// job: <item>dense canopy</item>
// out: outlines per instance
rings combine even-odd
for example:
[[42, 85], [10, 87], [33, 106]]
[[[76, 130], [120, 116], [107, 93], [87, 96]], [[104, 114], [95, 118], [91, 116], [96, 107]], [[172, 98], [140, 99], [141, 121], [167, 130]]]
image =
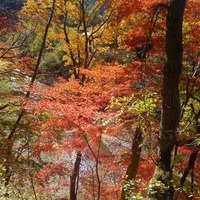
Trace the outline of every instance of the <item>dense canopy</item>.
[[50, 200], [114, 200], [147, 199], [155, 200], [166, 199], [182, 200], [200, 199], [200, 157], [199, 152], [200, 142], [200, 0], [147, 0], [143, 1], [137, 0], [29, 0], [20, 0], [12, 1], [2, 0], [0, 4], [0, 188], [0, 200], [8, 199], [15, 200], [21, 199]]

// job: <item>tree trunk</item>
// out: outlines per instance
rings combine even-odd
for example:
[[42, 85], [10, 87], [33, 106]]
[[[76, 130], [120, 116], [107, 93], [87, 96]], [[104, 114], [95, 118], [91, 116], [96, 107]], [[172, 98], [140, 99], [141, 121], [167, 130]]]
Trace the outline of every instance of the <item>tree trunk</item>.
[[190, 170], [194, 169], [194, 167], [198, 153], [198, 150], [194, 150], [192, 154], [191, 153], [190, 158], [187, 166], [182, 177], [180, 181], [180, 185], [183, 186], [184, 183], [190, 171]]
[[[6, 163], [5, 177], [5, 186], [6, 188], [9, 184], [11, 175], [9, 163], [11, 163], [12, 157], [13, 156], [12, 151], [14, 145], [13, 140], [14, 137], [16, 133], [17, 128], [18, 128], [23, 117], [25, 113], [25, 110], [22, 108], [20, 113], [11, 131], [8, 136], [7, 140], [6, 157], [6, 162], [9, 164], [7, 165]], [[32, 78], [29, 86], [29, 90], [27, 92], [25, 97], [25, 101], [23, 102], [23, 106], [24, 108], [27, 104], [27, 100], [29, 99], [31, 93], [30, 90], [32, 87], [36, 79], [39, 68], [41, 61], [44, 49], [45, 49], [46, 40], [48, 33], [49, 27], [50, 27], [54, 12], [54, 11], [56, 0], [53, 0], [50, 14], [49, 19], [45, 28], [45, 30], [42, 42], [40, 51], [38, 57], [37, 61]], [[4, 195], [6, 198], [8, 195], [7, 191]]]
[[78, 181], [80, 166], [82, 154], [81, 153], [77, 153], [76, 161], [75, 161], [73, 173], [70, 178], [70, 200], [76, 200], [77, 198]]
[[[134, 180], [136, 176], [139, 163], [141, 151], [141, 146], [140, 146], [143, 140], [142, 136], [142, 132], [140, 128], [141, 127], [137, 127], [136, 131], [135, 132], [135, 136], [132, 145], [132, 154], [130, 163], [127, 169], [126, 176], [126, 180]], [[124, 189], [122, 189], [121, 200], [125, 200], [126, 198], [125, 192]]]
[[182, 26], [184, 10], [186, 1], [184, 0], [171, 0], [167, 10], [166, 25], [166, 61], [164, 66], [163, 75], [163, 81], [162, 96], [163, 100], [162, 105], [162, 110], [161, 125], [158, 144], [156, 166], [154, 175], [149, 184], [149, 188], [148, 195], [149, 199], [163, 199], [161, 200], [173, 199], [173, 188], [171, 184], [171, 156], [172, 150], [176, 141], [175, 137], [176, 131], [179, 121], [180, 111], [179, 94], [179, 90], [178, 86], [179, 82], [179, 77], [182, 70], [182, 54], [183, 50], [182, 45]]

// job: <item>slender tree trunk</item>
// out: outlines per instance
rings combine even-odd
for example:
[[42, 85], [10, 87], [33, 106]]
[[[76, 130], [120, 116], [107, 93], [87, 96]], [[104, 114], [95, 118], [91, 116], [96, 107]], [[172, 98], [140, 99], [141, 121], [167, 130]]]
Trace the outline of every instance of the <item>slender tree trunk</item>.
[[80, 166], [82, 154], [78, 152], [77, 154], [76, 161], [75, 161], [73, 173], [70, 178], [70, 200], [76, 200], [77, 198], [77, 187], [78, 183], [77, 183], [79, 175]]
[[186, 1], [184, 0], [171, 0], [167, 10], [166, 25], [166, 60], [163, 72], [163, 78], [162, 99], [163, 97], [162, 110], [161, 125], [158, 144], [156, 166], [154, 175], [149, 184], [149, 188], [148, 195], [149, 199], [158, 199], [167, 200], [173, 199], [173, 188], [171, 184], [171, 156], [172, 150], [176, 141], [175, 137], [176, 131], [178, 125], [180, 113], [179, 92], [178, 83], [179, 85], [179, 77], [182, 70], [182, 54], [183, 50], [182, 45], [182, 26], [184, 10]]
[[194, 169], [195, 162], [198, 154], [198, 150], [197, 150], [193, 151], [193, 152], [190, 156], [190, 158], [187, 166], [182, 177], [180, 181], [181, 186], [183, 186], [184, 183], [190, 171], [190, 170]]
[[[18, 128], [23, 117], [25, 113], [25, 110], [22, 108], [20, 113], [11, 131], [8, 136], [7, 141], [6, 158], [6, 162], [5, 179], [5, 186], [7, 187], [10, 181], [11, 174], [9, 166], [12, 161], [12, 150], [14, 143], [13, 144], [13, 139], [16, 133], [17, 128]], [[31, 81], [29, 88], [30, 88], [32, 87], [36, 79], [42, 57], [45, 46], [47, 36], [48, 32], [53, 16], [55, 4], [56, 0], [53, 0], [52, 5], [51, 11], [48, 22], [45, 28], [45, 32], [44, 34], [42, 43], [35, 68]], [[26, 94], [26, 99], [24, 103], [23, 104], [24, 108], [27, 104], [27, 101], [30, 95], [30, 89], [29, 89], [27, 93]], [[4, 196], [8, 196], [8, 195], [7, 191]]]
[[[132, 154], [130, 163], [127, 169], [126, 175], [126, 179], [130, 180], [134, 180], [136, 176], [139, 163], [141, 151], [141, 146], [140, 146], [143, 140], [142, 136], [142, 132], [140, 128], [141, 127], [137, 127], [135, 134], [135, 137], [132, 143]], [[125, 192], [123, 188], [122, 191], [121, 196], [121, 200], [125, 200], [126, 198]]]
[[[186, 168], [180, 181], [180, 185], [183, 186], [186, 179], [190, 171], [192, 171], [191, 175], [191, 179], [193, 180], [192, 174], [194, 169], [194, 167], [198, 154], [199, 151], [198, 148], [195, 148], [190, 156], [187, 167]], [[196, 134], [199, 134], [200, 132], [200, 124], [199, 120], [200, 114], [200, 109], [197, 114], [196, 112], [195, 114], [195, 111], [193, 105], [192, 106], [193, 113], [195, 116], [195, 118], [194, 118], [196, 122]], [[191, 182], [191, 188], [192, 186], [192, 181]], [[192, 191], [192, 188], [191, 189]]]

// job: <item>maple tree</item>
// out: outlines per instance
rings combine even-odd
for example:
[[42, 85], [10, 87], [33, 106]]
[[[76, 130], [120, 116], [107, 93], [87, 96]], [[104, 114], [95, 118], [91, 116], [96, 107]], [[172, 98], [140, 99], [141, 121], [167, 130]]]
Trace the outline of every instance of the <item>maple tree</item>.
[[[34, 69], [34, 59], [27, 56], [12, 61], [26, 74], [34, 71], [30, 88], [26, 89], [26, 100], [19, 98], [23, 104], [17, 121], [11, 132], [5, 136], [11, 143], [9, 150], [10, 158], [3, 165], [7, 168], [4, 174], [7, 183], [17, 178], [8, 174], [18, 174], [12, 169], [9, 160], [14, 164], [19, 157], [23, 162], [31, 166], [30, 181], [34, 198], [41, 197], [45, 198], [96, 199], [139, 199], [147, 197], [151, 199], [177, 199], [198, 198], [200, 174], [198, 173], [199, 165], [199, 78], [199, 34], [194, 34], [199, 31], [199, 3], [194, 0], [186, 3], [186, 8], [183, 0], [167, 1], [144, 1], [134, 0], [126, 2], [122, 1], [63, 1], [59, 0], [55, 1], [54, 14], [47, 27], [46, 24], [53, 1], [37, 1], [28, 0], [19, 14], [20, 21], [18, 26], [24, 26], [32, 34], [25, 35], [26, 41], [25, 53], [37, 58], [38, 47], [42, 45], [38, 60]], [[56, 59], [61, 59], [58, 68], [53, 66], [50, 72], [55, 74], [53, 82], [48, 85], [37, 83], [32, 87], [38, 73], [46, 73], [48, 69], [39, 69], [40, 62], [50, 55]], [[29, 154], [21, 153], [16, 155], [14, 146], [19, 144], [18, 136], [25, 139], [19, 149]], [[14, 51], [5, 42], [2, 55], [12, 56]], [[64, 75], [56, 71], [66, 67], [68, 74], [60, 78], [55, 75]], [[9, 106], [10, 102], [1, 106], [2, 111]], [[20, 51], [21, 46], [14, 43], [11, 47], [17, 47]], [[56, 51], [61, 52], [59, 56], [53, 56]], [[2, 145], [7, 146], [6, 142], [2, 139]], [[26, 138], [25, 132], [32, 132]], [[23, 44], [23, 39], [19, 39], [19, 44]], [[184, 7], [185, 7], [184, 20], [182, 21]], [[191, 174], [191, 182], [187, 177]], [[175, 24], [173, 17], [177, 19]], [[51, 64], [47, 62], [46, 67]]]
[[[119, 14], [124, 14], [124, 16], [127, 16], [131, 14], [129, 12], [125, 12], [124, 13], [123, 12]], [[198, 55], [198, 48], [195, 51], [197, 52], [194, 52], [194, 53], [192, 57], [195, 56], [196, 57], [196, 56], [198, 57], [197, 55]], [[162, 4], [159, 5], [158, 3], [157, 6], [160, 6], [166, 8], [166, 5], [162, 2]], [[188, 13], [186, 15], [188, 17], [186, 20], [192, 20], [192, 16], [188, 17]], [[187, 52], [184, 52], [184, 55], [187, 60], [188, 57], [187, 57], [187, 54], [186, 54]], [[132, 32], [134, 37], [135, 36], [137, 38], [137, 35], [134, 34], [134, 30]], [[197, 86], [197, 88], [196, 87], [193, 88], [194, 90], [193, 92], [196, 91], [196, 89], [199, 87]], [[127, 3], [127, 4], [123, 4], [123, 6], [127, 6], [127, 4], [130, 5], [130, 3]], [[196, 61], [194, 65], [196, 66], [197, 65], [198, 61], [197, 61], [198, 59]], [[133, 8], [136, 5], [135, 2], [133, 2]], [[180, 142], [180, 140], [182, 140], [183, 138], [181, 139], [181, 138], [179, 138], [179, 142], [178, 143]], [[170, 155], [168, 160], [171, 160], [171, 158], [170, 158], [171, 156]], [[170, 198], [169, 196], [171, 195], [167, 195], [167, 197], [166, 198]], [[191, 3], [191, 6], [193, 3], [197, 3], [197, 2], [193, 2]], [[197, 155], [197, 151], [195, 151], [195, 155]], [[182, 110], [182, 115], [185, 110]], [[168, 95], [167, 97], [171, 97], [171, 95]], [[169, 44], [172, 44], [170, 43], [171, 42], [171, 40], [169, 41]], [[164, 159], [165, 162], [167, 160], [166, 158]], [[154, 4], [154, 8], [156, 6], [156, 4]], [[134, 41], [138, 41], [138, 40], [133, 40], [133, 43]], [[172, 60], [176, 60], [177, 57]], [[158, 187], [156, 187], [156, 190], [158, 190]], [[158, 173], [160, 173], [160, 171], [158, 170]], [[169, 140], [166, 142], [169, 143]], [[155, 28], [157, 28], [155, 24]], [[171, 30], [175, 30], [175, 28]], [[179, 115], [177, 119], [179, 119]], [[191, 167], [189, 167], [189, 169], [191, 169]], [[183, 43], [186, 44], [187, 42]], [[154, 46], [156, 42], [154, 43]], [[162, 52], [162, 49], [160, 50]], [[169, 126], [166, 126], [166, 127], [169, 127]], [[186, 171], [188, 170], [188, 167]], [[160, 20], [161, 23], [162, 21]], [[126, 10], [124, 9], [124, 11]], [[177, 10], [175, 12], [177, 12]], [[130, 11], [131, 13], [133, 13]], [[195, 90], [194, 88], [196, 88]], [[174, 101], [172, 101], [174, 103]], [[172, 144], [172, 146], [174, 145]], [[193, 162], [193, 164], [195, 163]], [[170, 167], [170, 165], [168, 165]], [[159, 193], [159, 195], [161, 194]], [[172, 115], [175, 116], [175, 115]], [[195, 11], [194, 12], [195, 13]], [[164, 42], [163, 43], [164, 44]], [[177, 43], [176, 44], [177, 45]], [[186, 73], [188, 73], [186, 72]], [[186, 103], [186, 104], [188, 104]], [[196, 115], [196, 116], [198, 116]], [[172, 154], [170, 153], [170, 154]], [[190, 165], [191, 166], [191, 164]], [[193, 166], [194, 167], [194, 165]], [[179, 5], [179, 4], [178, 4]], [[190, 5], [189, 6], [190, 6]], [[143, 7], [142, 7], [143, 8]], [[188, 11], [188, 10], [187, 10]], [[140, 27], [141, 28], [141, 27]], [[141, 29], [140, 29], [141, 30]], [[197, 37], [198, 37], [198, 36]], [[152, 38], [153, 39], [153, 38]], [[161, 39], [162, 39], [162, 38]], [[197, 43], [198, 43], [198, 42]], [[178, 51], [177, 51], [178, 52]], [[186, 57], [187, 57], [187, 58]], [[181, 59], [180, 59], [181, 60]], [[198, 109], [197, 109], [198, 110]], [[171, 116], [171, 115], [170, 116]], [[170, 117], [171, 118], [171, 117]], [[198, 117], [197, 117], [198, 118]], [[195, 131], [196, 132], [196, 131]], [[177, 147], [177, 146], [176, 146]], [[195, 146], [194, 147], [195, 147]], [[193, 154], [192, 154], [193, 155]], [[191, 163], [191, 162], [190, 162]], [[155, 194], [156, 195], [156, 194]], [[172, 198], [172, 197], [171, 198]]]

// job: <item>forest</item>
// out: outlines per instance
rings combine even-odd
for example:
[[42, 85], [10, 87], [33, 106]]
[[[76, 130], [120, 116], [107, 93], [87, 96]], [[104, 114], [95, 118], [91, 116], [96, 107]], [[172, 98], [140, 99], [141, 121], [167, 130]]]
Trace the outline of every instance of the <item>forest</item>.
[[200, 200], [200, 40], [200, 0], [48, 0], [1, 0], [0, 5], [0, 200], [137, 200], [141, 199], [154, 200]]

